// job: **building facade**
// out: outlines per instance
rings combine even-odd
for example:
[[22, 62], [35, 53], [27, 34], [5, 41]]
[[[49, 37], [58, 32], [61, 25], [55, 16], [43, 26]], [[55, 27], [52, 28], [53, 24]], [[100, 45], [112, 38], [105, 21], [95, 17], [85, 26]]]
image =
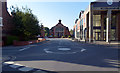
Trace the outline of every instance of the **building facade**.
[[12, 22], [12, 17], [7, 10], [7, 2], [2, 2], [2, 24], [3, 22], [2, 29], [2, 36], [4, 36], [4, 37], [8, 35], [11, 35], [11, 31], [14, 26]]
[[11, 31], [14, 25], [13, 25], [12, 21], [12, 17], [7, 10], [7, 1], [3, 0], [4, 1], [0, 1], [0, 35], [1, 41], [4, 41], [2, 42], [6, 41], [6, 39], [7, 35], [11, 35]]
[[3, 40], [1, 39], [2, 37], [2, 23], [3, 25], [2, 20], [2, 2], [0, 0], [0, 40]]
[[115, 0], [114, 2], [114, 0], [110, 2], [109, 0], [98, 0], [94, 2], [91, 2], [89, 6], [85, 11], [81, 11], [79, 17], [79, 18], [75, 24], [76, 26], [75, 32], [76, 34], [75, 38], [80, 40], [92, 42], [93, 41], [104, 41], [108, 42], [115, 41], [120, 41], [120, 31], [119, 33], [120, 29], [120, 0]]
[[69, 28], [65, 26], [61, 23], [61, 20], [59, 20], [58, 24], [55, 25], [57, 26], [52, 27], [50, 30], [50, 36], [53, 37], [60, 38], [64, 36], [64, 37], [68, 37], [70, 35]]

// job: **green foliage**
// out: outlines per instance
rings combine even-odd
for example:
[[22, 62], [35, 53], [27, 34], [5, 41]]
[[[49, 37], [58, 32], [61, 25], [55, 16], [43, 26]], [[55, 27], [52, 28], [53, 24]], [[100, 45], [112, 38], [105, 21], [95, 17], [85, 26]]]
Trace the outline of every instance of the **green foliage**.
[[67, 36], [69, 35], [65, 35], [65, 38], [69, 37]]
[[55, 34], [53, 37], [57, 37]]
[[68, 38], [71, 38], [71, 36], [68, 36]]
[[19, 7], [14, 8], [16, 7], [12, 7], [11, 10], [12, 12], [11, 13], [13, 16], [13, 20], [15, 28], [13, 30], [13, 34], [17, 36], [19, 36], [23, 39], [21, 40], [26, 40], [33, 39], [38, 35], [40, 34], [40, 27], [38, 23], [39, 23], [39, 22], [36, 16], [32, 14], [32, 10], [26, 7], [27, 8], [22, 7], [22, 9], [17, 8]]
[[20, 39], [16, 36], [7, 36], [6, 46], [7, 45], [12, 45], [14, 40], [18, 41]]
[[65, 38], [65, 36], [62, 36], [62, 38]]
[[45, 31], [45, 36], [49, 37], [49, 28], [48, 27], [44, 27]]
[[73, 30], [71, 28], [70, 33], [72, 36], [73, 34]]

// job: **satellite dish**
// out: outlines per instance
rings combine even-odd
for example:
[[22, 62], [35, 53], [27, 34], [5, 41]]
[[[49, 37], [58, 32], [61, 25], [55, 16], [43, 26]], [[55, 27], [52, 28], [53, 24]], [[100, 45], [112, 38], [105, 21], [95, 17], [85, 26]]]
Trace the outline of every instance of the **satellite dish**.
[[114, 4], [113, 3], [113, 0], [107, 0], [107, 4], [110, 5]]

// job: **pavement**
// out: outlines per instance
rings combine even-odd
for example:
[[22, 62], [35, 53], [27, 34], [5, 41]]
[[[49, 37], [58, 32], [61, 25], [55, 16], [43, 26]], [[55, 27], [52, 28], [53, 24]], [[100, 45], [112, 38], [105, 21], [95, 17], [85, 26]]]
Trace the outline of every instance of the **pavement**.
[[72, 38], [66, 38], [69, 40], [75, 41], [83, 43], [87, 43], [92, 44], [101, 45], [114, 46], [118, 46], [119, 47], [120, 46], [120, 42], [118, 41], [111, 41], [110, 43], [103, 41], [93, 41], [92, 43], [86, 42], [83, 40], [81, 40], [79, 41]]
[[2, 58], [2, 62], [9, 61], [11, 58], [8, 56], [3, 56]]
[[13, 57], [15, 58], [11, 60], [3, 63], [3, 71], [17, 71], [37, 73], [39, 71], [40, 71], [39, 73], [43, 72], [50, 73], [56, 73], [66, 72], [68, 73], [68, 71], [70, 72], [74, 71], [74, 73], [80, 73], [80, 71], [99, 71], [103, 71], [107, 73], [107, 71], [112, 71], [108, 73], [112, 73], [111, 72], [117, 73], [120, 63], [118, 55], [118, 47], [114, 47], [102, 45], [97, 45], [86, 43], [77, 42], [66, 39], [59, 38], [61, 39], [55, 38], [57, 39], [46, 39], [51, 41], [49, 41], [44, 43], [40, 43], [26, 46], [20, 47], [15, 47], [7, 48], [3, 50], [3, 56], [8, 56], [8, 55]]

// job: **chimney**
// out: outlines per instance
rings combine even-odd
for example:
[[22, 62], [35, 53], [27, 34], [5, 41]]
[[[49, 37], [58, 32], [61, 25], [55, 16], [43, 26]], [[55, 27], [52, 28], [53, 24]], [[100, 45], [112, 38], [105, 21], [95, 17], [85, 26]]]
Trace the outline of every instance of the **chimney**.
[[2, 2], [2, 9], [3, 11], [7, 11], [7, 2]]
[[61, 24], [61, 20], [59, 20], [59, 24]]

